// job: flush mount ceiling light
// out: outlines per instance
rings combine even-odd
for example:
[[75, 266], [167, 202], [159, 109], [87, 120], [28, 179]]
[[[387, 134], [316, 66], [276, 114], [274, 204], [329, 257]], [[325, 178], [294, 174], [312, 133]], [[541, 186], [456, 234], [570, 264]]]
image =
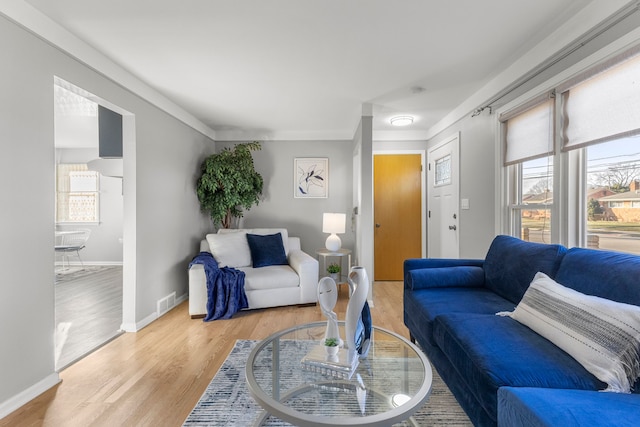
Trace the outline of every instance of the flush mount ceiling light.
[[404, 126], [412, 124], [414, 119], [410, 116], [398, 116], [390, 119], [390, 123], [395, 126]]

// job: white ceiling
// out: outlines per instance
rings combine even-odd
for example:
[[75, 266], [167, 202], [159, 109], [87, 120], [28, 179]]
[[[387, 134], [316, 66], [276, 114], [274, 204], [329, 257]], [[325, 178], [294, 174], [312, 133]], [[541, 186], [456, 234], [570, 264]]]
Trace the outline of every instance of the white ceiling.
[[30, 4], [184, 109], [216, 132], [217, 139], [296, 139], [351, 139], [362, 115], [363, 104], [372, 104], [375, 131], [390, 129], [389, 119], [398, 114], [415, 116], [411, 130], [428, 130], [496, 75], [537, 44], [569, 17], [589, 4], [591, 0], [270, 0], [54, 0], [25, 0]]

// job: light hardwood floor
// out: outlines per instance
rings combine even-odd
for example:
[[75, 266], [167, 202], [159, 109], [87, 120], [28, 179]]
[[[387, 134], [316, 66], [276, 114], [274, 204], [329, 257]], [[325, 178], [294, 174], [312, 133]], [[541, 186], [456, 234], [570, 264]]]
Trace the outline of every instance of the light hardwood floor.
[[[232, 319], [204, 323], [201, 319], [192, 321], [188, 314], [187, 301], [139, 332], [122, 335], [90, 355], [61, 372], [61, 383], [0, 421], [1, 426], [180, 426], [196, 403], [230, 351], [237, 339], [263, 339], [275, 331], [298, 324], [325, 319], [317, 306], [273, 308], [240, 312]], [[408, 338], [408, 332], [403, 323], [402, 282], [375, 282], [374, 287], [374, 305], [372, 315], [374, 325], [393, 331]], [[339, 319], [344, 319], [347, 300], [346, 286], [343, 284], [336, 309]]]

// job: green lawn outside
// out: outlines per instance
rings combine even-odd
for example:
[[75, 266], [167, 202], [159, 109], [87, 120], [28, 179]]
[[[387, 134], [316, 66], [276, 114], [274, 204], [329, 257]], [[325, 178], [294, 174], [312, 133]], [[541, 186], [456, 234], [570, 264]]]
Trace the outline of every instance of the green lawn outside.
[[640, 223], [635, 222], [633, 223], [628, 223], [613, 221], [588, 221], [587, 224], [589, 230], [595, 230], [618, 231], [636, 232], [640, 233]]
[[[599, 230], [613, 232], [635, 232], [640, 233], [640, 223], [628, 223], [613, 221], [587, 221], [588, 230], [592, 231]], [[550, 225], [550, 220], [522, 218], [522, 228], [539, 229], [549, 229]]]

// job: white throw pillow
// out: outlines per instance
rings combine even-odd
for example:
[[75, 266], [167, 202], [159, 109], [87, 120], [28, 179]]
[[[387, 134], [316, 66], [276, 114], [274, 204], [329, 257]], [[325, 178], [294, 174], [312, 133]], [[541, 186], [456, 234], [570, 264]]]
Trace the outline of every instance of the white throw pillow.
[[212, 254], [218, 263], [219, 267], [230, 267], [234, 268], [251, 266], [252, 262], [251, 255], [245, 232], [234, 232], [236, 233], [213, 234], [206, 235], [206, 239], [209, 245]]
[[516, 309], [511, 313], [497, 313], [509, 316], [530, 328], [553, 343], [571, 356], [597, 378], [609, 385], [605, 391], [629, 393], [631, 387], [640, 376], [640, 307], [580, 293], [557, 283], [543, 273], [538, 272]]

